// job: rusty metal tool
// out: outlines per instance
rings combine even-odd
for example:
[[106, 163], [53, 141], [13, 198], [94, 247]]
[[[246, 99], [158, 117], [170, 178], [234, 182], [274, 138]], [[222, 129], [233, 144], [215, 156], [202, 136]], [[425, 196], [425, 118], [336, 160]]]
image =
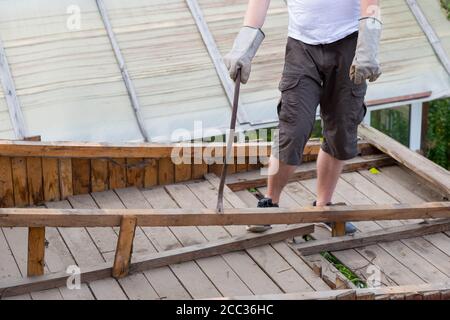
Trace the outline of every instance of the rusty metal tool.
[[220, 180], [216, 210], [217, 213], [223, 213], [224, 210], [223, 205], [223, 196], [229, 158], [232, 152], [232, 149], [235, 136], [235, 131], [237, 115], [239, 99], [241, 79], [241, 69], [237, 69], [237, 76], [235, 82], [235, 87], [233, 104], [229, 135], [226, 147], [226, 153], [223, 167]]

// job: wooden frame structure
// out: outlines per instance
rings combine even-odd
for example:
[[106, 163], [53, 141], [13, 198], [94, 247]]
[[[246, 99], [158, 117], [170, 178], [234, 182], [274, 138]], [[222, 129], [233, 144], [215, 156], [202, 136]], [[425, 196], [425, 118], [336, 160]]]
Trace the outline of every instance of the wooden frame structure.
[[[226, 209], [224, 214], [218, 214], [212, 209], [121, 209], [110, 210], [19, 208], [38, 205], [43, 201], [59, 200], [72, 194], [79, 194], [129, 186], [146, 187], [208, 177], [216, 171], [215, 164], [204, 162], [173, 164], [171, 158], [173, 152], [185, 154], [192, 160], [196, 152], [202, 154], [206, 151], [213, 156], [224, 151], [224, 144], [200, 145], [170, 145], [130, 144], [116, 145], [92, 143], [49, 143], [37, 141], [0, 141], [0, 196], [2, 207], [0, 211], [0, 227], [28, 227], [28, 275], [39, 277], [0, 285], [0, 293], [11, 295], [39, 288], [51, 288], [68, 277], [61, 274], [44, 275], [45, 239], [45, 227], [120, 227], [113, 265], [98, 266], [86, 271], [86, 281], [111, 276], [121, 278], [136, 270], [232, 251], [281, 240], [291, 236], [310, 234], [313, 229], [312, 225], [294, 226], [284, 229], [276, 229], [263, 235], [235, 238], [201, 247], [190, 247], [149, 257], [131, 257], [136, 227], [157, 226], [222, 226], [256, 224], [288, 224], [329, 222], [334, 224], [333, 235], [340, 238], [303, 244], [293, 244], [292, 248], [303, 254], [316, 253], [327, 248], [342, 250], [383, 241], [400, 239], [443, 231], [450, 230], [450, 202], [432, 202], [413, 204], [367, 205], [350, 206], [252, 209], [248, 208]], [[346, 172], [392, 164], [396, 161], [408, 168], [440, 193], [445, 201], [450, 195], [450, 173], [372, 128], [362, 125], [358, 134], [364, 139], [358, 143], [361, 157], [346, 164]], [[249, 163], [249, 155], [267, 156], [271, 150], [267, 144], [250, 143], [234, 146], [235, 159], [246, 158], [245, 166], [233, 164], [234, 173], [226, 183], [231, 190], [242, 190], [263, 185], [265, 177], [251, 170], [261, 166]], [[343, 227], [346, 221], [370, 221], [400, 219], [437, 219], [424, 224], [410, 225], [343, 238]], [[320, 146], [320, 141], [310, 141], [305, 149], [304, 162], [316, 159]], [[294, 179], [314, 177], [315, 168], [311, 166], [297, 171]], [[343, 296], [352, 295], [358, 297], [359, 293], [342, 291]]]
[[330, 291], [310, 292], [275, 295], [265, 295], [242, 297], [224, 298], [219, 300], [278, 300], [282, 299], [287, 300], [450, 300], [450, 284], [449, 281], [442, 283], [419, 285], [415, 285], [387, 287], [360, 289], [334, 290]]

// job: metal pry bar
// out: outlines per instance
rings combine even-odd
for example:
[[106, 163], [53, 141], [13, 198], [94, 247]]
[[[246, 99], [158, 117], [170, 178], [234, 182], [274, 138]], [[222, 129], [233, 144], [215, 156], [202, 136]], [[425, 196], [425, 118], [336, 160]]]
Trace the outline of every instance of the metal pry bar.
[[230, 127], [230, 131], [227, 143], [226, 150], [226, 154], [220, 180], [217, 203], [216, 212], [219, 213], [224, 213], [223, 202], [223, 196], [225, 183], [227, 172], [227, 167], [229, 157], [230, 157], [235, 136], [235, 131], [237, 115], [239, 99], [241, 79], [241, 69], [237, 69], [237, 76], [235, 82], [234, 100], [233, 103], [231, 120]]

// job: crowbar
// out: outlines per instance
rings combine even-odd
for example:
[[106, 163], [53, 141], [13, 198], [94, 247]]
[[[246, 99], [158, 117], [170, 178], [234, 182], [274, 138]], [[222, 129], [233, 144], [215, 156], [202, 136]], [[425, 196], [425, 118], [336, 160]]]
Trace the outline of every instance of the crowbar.
[[237, 71], [237, 76], [235, 82], [234, 100], [233, 101], [232, 113], [230, 127], [230, 131], [227, 143], [226, 150], [226, 154], [220, 180], [216, 210], [217, 213], [224, 213], [223, 202], [223, 196], [228, 164], [228, 160], [231, 154], [232, 150], [232, 146], [234, 141], [235, 135], [235, 131], [237, 115], [239, 99], [241, 79], [241, 70], [240, 67]]

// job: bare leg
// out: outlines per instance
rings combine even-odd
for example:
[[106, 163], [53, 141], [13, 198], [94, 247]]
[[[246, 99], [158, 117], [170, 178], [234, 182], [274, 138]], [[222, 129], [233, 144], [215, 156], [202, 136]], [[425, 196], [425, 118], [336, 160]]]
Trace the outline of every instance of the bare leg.
[[317, 163], [317, 196], [318, 194], [317, 203], [318, 206], [324, 206], [332, 200], [332, 196], [336, 187], [338, 180], [343, 168], [344, 162], [333, 157], [325, 152], [321, 149], [318, 156]]
[[276, 157], [271, 156], [269, 164], [268, 188], [266, 197], [271, 198], [273, 203], [277, 204], [279, 201], [281, 193], [286, 184], [288, 183], [289, 179], [295, 170], [297, 166], [288, 165], [280, 161]]

